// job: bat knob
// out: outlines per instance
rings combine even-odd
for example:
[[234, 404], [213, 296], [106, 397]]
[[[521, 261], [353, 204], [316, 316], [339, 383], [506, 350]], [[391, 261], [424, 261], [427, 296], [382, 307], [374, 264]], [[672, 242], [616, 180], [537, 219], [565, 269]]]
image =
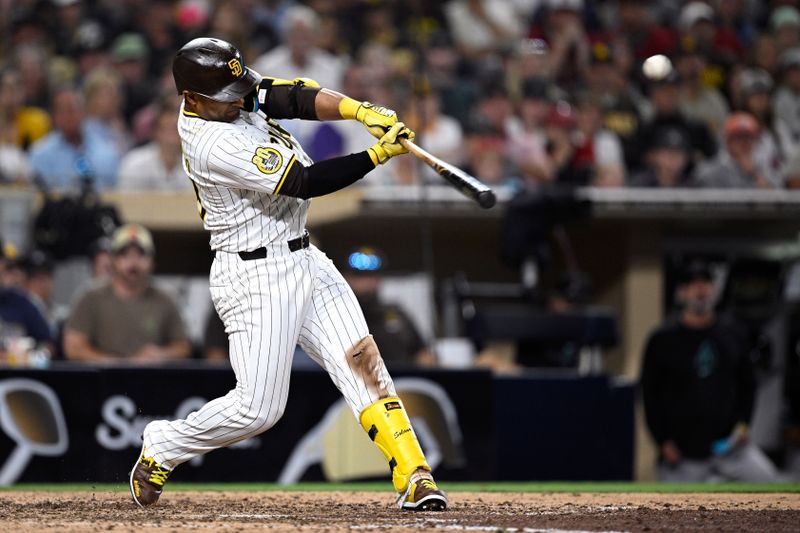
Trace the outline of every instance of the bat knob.
[[493, 207], [496, 203], [496, 196], [492, 190], [486, 190], [478, 193], [477, 198], [478, 203], [482, 208], [487, 209]]

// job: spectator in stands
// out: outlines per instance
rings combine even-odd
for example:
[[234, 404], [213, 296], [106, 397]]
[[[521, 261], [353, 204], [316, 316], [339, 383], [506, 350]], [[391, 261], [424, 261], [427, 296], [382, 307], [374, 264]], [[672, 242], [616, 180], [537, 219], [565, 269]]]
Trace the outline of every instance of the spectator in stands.
[[742, 112], [736, 112], [729, 117], [725, 124], [725, 148], [712, 160], [704, 162], [695, 169], [694, 180], [697, 186], [708, 188], [761, 188], [765, 189], [781, 187], [783, 183], [770, 181], [770, 174], [764, 166], [764, 162], [758, 160], [756, 151], [760, 130], [758, 123], [754, 117], [748, 113]]
[[315, 46], [315, 36], [319, 23], [319, 19], [315, 12], [307, 7], [298, 5], [288, 9], [284, 17], [282, 31], [282, 44], [258, 58], [250, 66], [262, 75], [290, 79], [301, 77], [311, 78], [324, 87], [336, 90], [341, 90], [344, 67], [340, 59], [322, 50]]
[[655, 132], [653, 141], [645, 158], [646, 166], [630, 178], [628, 184], [633, 187], [655, 187], [664, 188], [685, 187], [690, 185], [689, 163], [691, 156], [691, 148], [684, 132], [677, 128], [667, 126]]
[[531, 31], [531, 37], [544, 39], [550, 47], [549, 60], [549, 71], [552, 78], [558, 85], [567, 88], [573, 87], [579, 82], [589, 63], [591, 51], [590, 44], [583, 21], [584, 0], [548, 0], [541, 5], [545, 10], [541, 19], [541, 23]]
[[444, 10], [455, 44], [464, 56], [472, 58], [477, 58], [509, 48], [511, 43], [522, 36], [524, 28], [514, 3], [497, 0], [451, 0], [445, 5]]
[[48, 93], [48, 71], [47, 58], [43, 46], [32, 44], [20, 46], [14, 50], [14, 63], [19, 71], [21, 80], [21, 85], [18, 89], [22, 94], [24, 105], [35, 106], [44, 109], [49, 104]]
[[765, 71], [774, 78], [779, 75], [779, 59], [780, 55], [775, 41], [773, 37], [767, 34], [759, 34], [756, 39], [751, 50], [751, 61], [753, 68], [759, 68]]
[[87, 362], [110, 362], [121, 361], [155, 363], [185, 358], [190, 354], [191, 346], [178, 310], [170, 298], [152, 285], [151, 278], [155, 250], [150, 232], [137, 224], [128, 224], [117, 229], [112, 238], [112, 271], [110, 279], [102, 281], [82, 295], [74, 305], [65, 328], [64, 351], [68, 359]]
[[55, 130], [31, 146], [30, 161], [36, 175], [47, 187], [64, 191], [77, 190], [84, 182], [88, 182], [100, 190], [108, 189], [115, 185], [120, 153], [113, 140], [106, 138], [86, 126], [83, 98], [77, 90], [64, 88], [55, 92], [52, 99], [52, 113]]
[[615, 187], [625, 185], [626, 170], [622, 146], [620, 140], [615, 133], [603, 127], [604, 121], [604, 113], [599, 95], [593, 93], [585, 92], [579, 95], [577, 103], [576, 152], [571, 165], [575, 172], [586, 176], [585, 185], [604, 187]]
[[550, 112], [551, 98], [551, 86], [545, 78], [527, 78], [522, 84], [522, 97], [519, 107], [520, 130], [512, 133], [509, 138], [508, 154], [513, 164], [518, 168], [527, 187], [536, 188], [551, 181], [553, 177], [550, 167], [547, 150], [548, 142], [545, 132], [546, 121]]
[[118, 188], [125, 191], [141, 191], [145, 190], [162, 191], [168, 191], [191, 190], [191, 183], [183, 168], [180, 140], [175, 123], [178, 109], [172, 105], [172, 99], [164, 99], [158, 113], [157, 126], [154, 141], [132, 150], [121, 160], [119, 173]]
[[664, 128], [669, 127], [681, 130], [693, 149], [691, 163], [693, 165], [702, 159], [714, 156], [717, 150], [716, 142], [707, 126], [701, 122], [687, 118], [680, 110], [680, 95], [679, 76], [671, 65], [667, 65], [667, 71], [660, 76], [651, 77], [648, 81], [649, 95], [653, 108], [653, 116], [640, 130], [636, 136], [636, 141], [629, 160], [633, 162], [633, 166], [639, 166], [642, 162], [640, 158], [644, 154], [649, 153], [655, 141], [656, 133]]
[[118, 74], [108, 68], [96, 68], [84, 79], [83, 90], [86, 106], [86, 128], [93, 131], [97, 136], [105, 137], [114, 143], [119, 154], [124, 154], [129, 149], [131, 142], [123, 112], [124, 105], [121, 80]]
[[596, 104], [601, 106], [603, 117], [602, 126], [623, 142], [628, 150], [635, 139], [635, 135], [649, 108], [642, 96], [631, 84], [624, 63], [618, 63], [620, 55], [613, 52], [621, 46], [613, 47], [607, 42], [596, 42], [591, 46], [590, 61], [585, 78], [585, 87], [581, 90], [572, 92], [578, 94], [592, 94]]
[[21, 260], [21, 266], [25, 276], [23, 284], [26, 294], [49, 324], [51, 331], [55, 337], [59, 324], [67, 317], [67, 310], [55, 305], [52, 299], [54, 284], [53, 274], [55, 265], [51, 257], [46, 253], [40, 250], [34, 250]]
[[641, 381], [647, 423], [660, 452], [658, 472], [660, 480], [670, 482], [736, 481], [764, 482], [777, 481], [776, 469], [759, 449], [748, 441], [747, 429], [753, 410], [755, 387], [753, 372], [744, 341], [736, 328], [720, 321], [715, 313], [716, 293], [711, 270], [706, 264], [694, 262], [685, 268], [677, 285], [676, 300], [680, 307], [677, 321], [669, 321], [651, 334], [645, 350]]
[[[416, 88], [414, 98], [408, 110], [402, 114], [405, 123], [417, 133], [417, 143], [423, 148], [435, 156], [457, 166], [462, 166], [465, 160], [463, 131], [457, 120], [441, 113], [439, 95], [432, 90], [429, 84], [424, 83]], [[423, 179], [438, 183], [440, 179], [434, 170], [426, 165], [422, 171]]]
[[561, 184], [575, 184], [583, 181], [584, 177], [576, 174], [575, 169], [572, 165], [576, 152], [575, 139], [575, 128], [577, 124], [577, 118], [571, 105], [565, 101], [559, 101], [552, 104], [548, 113], [545, 132], [547, 140], [548, 165], [549, 181], [557, 182]]
[[52, 349], [52, 336], [46, 320], [36, 307], [19, 287], [6, 285], [5, 271], [9, 266], [9, 260], [5, 252], [6, 248], [0, 240], [0, 283], [0, 324], [0, 361], [6, 356], [4, 345], [16, 338], [23, 337], [28, 337], [38, 344], [44, 344], [48, 349]]
[[777, 45], [778, 51], [780, 52], [800, 45], [800, 13], [795, 6], [788, 5], [783, 5], [775, 9], [769, 17], [769, 24]]
[[[712, 84], [708, 81], [710, 66], [707, 52], [698, 43], [685, 39], [681, 41], [679, 52], [675, 60], [675, 67], [678, 73], [680, 89], [680, 111], [687, 118], [704, 124], [719, 136], [722, 131], [722, 126], [729, 112], [728, 104], [722, 94], [716, 87], [722, 84], [721, 79]], [[722, 78], [723, 74], [715, 70], [717, 78]]]
[[777, 131], [782, 151], [787, 158], [791, 158], [798, 150], [800, 143], [800, 47], [786, 49], [780, 56], [779, 64], [781, 75], [781, 82], [773, 97], [772, 107], [775, 115], [775, 130]]
[[122, 88], [123, 115], [127, 124], [132, 125], [134, 116], [137, 111], [148, 105], [157, 93], [148, 77], [148, 64], [149, 50], [146, 42], [140, 34], [134, 33], [126, 33], [119, 36], [112, 44], [111, 53], [113, 68], [121, 76]]
[[524, 87], [527, 80], [549, 80], [550, 73], [549, 66], [549, 45], [542, 39], [522, 39], [514, 48], [513, 53], [508, 62], [505, 72], [505, 84], [515, 102], [524, 98]]
[[9, 142], [4, 142], [0, 133], [0, 185], [14, 184], [19, 185], [25, 185], [29, 184], [33, 176], [33, 172], [29, 163], [27, 154], [21, 149], [15, 145]]
[[780, 183], [784, 158], [779, 146], [776, 134], [774, 130], [774, 116], [772, 111], [771, 94], [773, 85], [771, 77], [765, 71], [758, 69], [745, 69], [738, 74], [735, 86], [737, 90], [734, 100], [738, 100], [738, 108], [750, 114], [758, 121], [760, 132], [755, 151], [755, 156], [759, 167], [764, 169], [766, 179], [773, 183]]
[[19, 72], [12, 68], [7, 68], [0, 71], [0, 131], [4, 141], [14, 145], [24, 150], [28, 149], [31, 144], [47, 134], [50, 129], [50, 116], [41, 108], [25, 105], [24, 94], [20, 89], [22, 81]]
[[406, 365], [433, 365], [435, 360], [413, 323], [401, 307], [395, 304], [382, 302], [378, 293], [386, 263], [385, 256], [374, 247], [363, 246], [354, 250], [348, 255], [343, 273], [354, 292], [364, 313], [368, 327], [376, 342], [381, 342], [381, 355], [389, 368]]

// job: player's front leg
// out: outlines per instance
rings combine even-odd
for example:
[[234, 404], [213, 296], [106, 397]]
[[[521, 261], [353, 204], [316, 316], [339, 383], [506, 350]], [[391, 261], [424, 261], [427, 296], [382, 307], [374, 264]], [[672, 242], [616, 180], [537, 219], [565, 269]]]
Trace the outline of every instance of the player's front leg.
[[396, 395], [377, 346], [372, 336], [366, 336], [345, 355], [355, 371], [355, 374], [363, 379], [369, 388], [381, 391], [384, 397], [364, 408], [360, 414], [359, 421], [364, 429], [386, 458], [391, 469], [394, 486], [399, 495], [398, 504], [401, 509], [425, 511], [444, 511], [449, 503], [446, 494], [437, 486], [402, 402]]

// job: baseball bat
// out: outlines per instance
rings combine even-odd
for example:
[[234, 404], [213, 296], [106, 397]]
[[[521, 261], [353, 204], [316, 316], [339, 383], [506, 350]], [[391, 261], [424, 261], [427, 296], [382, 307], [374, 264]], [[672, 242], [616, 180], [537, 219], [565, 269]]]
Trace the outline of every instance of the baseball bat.
[[492, 189], [477, 179], [458, 168], [437, 158], [411, 141], [401, 137], [400, 141], [409, 151], [409, 152], [428, 165], [464, 195], [478, 203], [481, 207], [487, 209], [493, 207], [496, 202], [496, 197]]

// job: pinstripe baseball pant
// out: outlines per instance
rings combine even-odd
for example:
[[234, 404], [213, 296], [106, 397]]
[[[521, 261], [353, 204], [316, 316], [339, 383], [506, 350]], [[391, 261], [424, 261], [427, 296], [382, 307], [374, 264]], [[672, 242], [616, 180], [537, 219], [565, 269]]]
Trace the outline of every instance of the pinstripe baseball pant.
[[[265, 431], [275, 424], [283, 414], [288, 395], [292, 357], [297, 343], [327, 371], [357, 418], [364, 408], [381, 399], [348, 364], [346, 353], [369, 334], [363, 314], [351, 289], [328, 257], [314, 246], [291, 253], [285, 243], [269, 245], [266, 259], [244, 261], [235, 253], [217, 251], [210, 273], [210, 284], [212, 299], [229, 335], [231, 364], [237, 379], [236, 387], [224, 396], [211, 401], [182, 420], [157, 420], [148, 424], [144, 431], [144, 442], [147, 453], [163, 466], [170, 469], [197, 456], [235, 443]], [[393, 396], [395, 386], [381, 361], [377, 378]]]

